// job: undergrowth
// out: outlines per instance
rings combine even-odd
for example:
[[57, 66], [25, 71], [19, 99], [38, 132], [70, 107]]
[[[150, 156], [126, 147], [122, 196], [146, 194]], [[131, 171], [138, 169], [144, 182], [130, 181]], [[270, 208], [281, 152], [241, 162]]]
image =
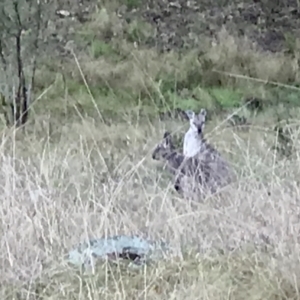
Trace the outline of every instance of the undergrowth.
[[[128, 24], [109, 9], [101, 9], [94, 14], [92, 19], [75, 32], [75, 46], [69, 51], [67, 59], [58, 62], [50, 56], [43, 60], [37, 70], [35, 98], [30, 109], [30, 119], [24, 131], [2, 127], [0, 159], [1, 174], [0, 239], [1, 263], [0, 296], [5, 299], [182, 299], [299, 299], [299, 165], [299, 89], [299, 73], [296, 44], [288, 53], [271, 53], [257, 48], [245, 38], [237, 38], [222, 29], [213, 40], [204, 36], [200, 47], [188, 51], [159, 53], [156, 49], [142, 46], [142, 42], [153, 37], [153, 28], [139, 20]], [[199, 111], [202, 107], [208, 110], [208, 125], [205, 129], [207, 137], [233, 165], [239, 175], [238, 180], [215, 196], [191, 204], [177, 194], [163, 168], [151, 159], [151, 152], [166, 130], [172, 131], [180, 145], [188, 123], [167, 113], [189, 109]], [[67, 265], [63, 258], [72, 246], [85, 239], [117, 234], [135, 234], [168, 240], [175, 251], [174, 255], [154, 266], [132, 272], [120, 265], [100, 261], [95, 274], [85, 275]], [[237, 120], [246, 120], [247, 130], [240, 130], [226, 121], [233, 114], [238, 114]], [[134, 9], [141, 2], [130, 0], [126, 4]]]

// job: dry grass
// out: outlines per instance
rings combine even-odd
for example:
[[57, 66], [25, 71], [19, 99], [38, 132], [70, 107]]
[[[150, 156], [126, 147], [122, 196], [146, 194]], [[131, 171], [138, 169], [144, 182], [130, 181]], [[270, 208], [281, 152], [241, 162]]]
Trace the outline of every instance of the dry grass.
[[[150, 153], [166, 129], [177, 131], [183, 136], [182, 124], [172, 121], [150, 120], [144, 115], [133, 122], [131, 116], [124, 116], [124, 121], [105, 126], [101, 118], [71, 118], [63, 123], [41, 113], [27, 128], [27, 133], [3, 131], [1, 135], [0, 161], [1, 173], [0, 239], [1, 263], [0, 292], [1, 299], [208, 299], [299, 299], [300, 277], [299, 229], [299, 179], [300, 172], [298, 111], [294, 111], [295, 120], [290, 127], [294, 144], [293, 154], [287, 161], [272, 150], [277, 138], [272, 128], [276, 120], [270, 110], [252, 120], [255, 125], [248, 131], [239, 131], [220, 125], [223, 120], [213, 119], [208, 125], [206, 131], [219, 150], [231, 161], [239, 174], [239, 180], [210, 199], [200, 199], [198, 203], [190, 203], [176, 195], [169, 179], [158, 164], [151, 159]], [[106, 57], [93, 59], [86, 53], [76, 53], [81, 68], [73, 63], [64, 67], [66, 77], [82, 84], [83, 73], [89, 85], [107, 87], [113, 92], [107, 96], [101, 95], [106, 105], [118, 112], [124, 110], [121, 101], [125, 101], [126, 113], [132, 109], [123, 98], [118, 97], [118, 92], [126, 90], [133, 99], [143, 99], [145, 95], [155, 102], [164, 98], [164, 86], [173, 84], [190, 90], [206, 85], [234, 86], [261, 97], [267, 92], [263, 85], [255, 91], [251, 83], [214, 72], [216, 70], [284, 83], [299, 82], [299, 70], [294, 58], [258, 51], [248, 41], [232, 38], [223, 30], [214, 41], [203, 40], [202, 47], [181, 56], [173, 52], [161, 55], [150, 49], [142, 49], [120, 39], [111, 43], [127, 58], [117, 62]], [[99, 264], [95, 275], [83, 275], [67, 266], [62, 257], [74, 246], [84, 239], [116, 234], [138, 234], [154, 239], [163, 238], [169, 241], [174, 251], [174, 255], [152, 267], [133, 272], [124, 269], [122, 265]], [[75, 95], [66, 95], [60, 79], [55, 72], [57, 81], [48, 95], [47, 104], [60, 114], [67, 106], [67, 102], [94, 105], [86, 92], [75, 90]], [[46, 70], [39, 69], [36, 85], [43, 87], [53, 80]], [[112, 21], [103, 17], [104, 23], [93, 22], [93, 30], [107, 30]], [[202, 89], [199, 101], [212, 102]], [[43, 111], [48, 107], [41, 101]]]
[[[171, 184], [148, 154], [166, 129], [177, 130], [181, 125], [174, 122], [161, 123], [144, 120], [141, 124], [117, 123], [109, 127], [98, 121], [81, 120], [57, 127], [54, 142], [48, 137], [41, 123], [36, 122], [34, 134], [2, 133], [0, 182], [2, 187], [0, 212], [1, 220], [1, 268], [0, 291], [1, 299], [214, 299], [299, 299], [299, 190], [298, 184], [300, 160], [296, 153], [288, 162], [275, 158], [271, 149], [276, 137], [258, 122], [249, 133], [237, 132], [215, 125], [221, 121], [216, 119], [207, 126], [207, 131], [223, 153], [234, 163], [240, 174], [240, 180], [217, 196], [192, 204], [178, 197], [174, 192]], [[62, 260], [63, 255], [75, 244], [88, 237], [132, 233], [158, 238], [162, 237], [170, 241], [175, 255], [154, 267], [132, 273], [111, 265], [100, 266], [96, 276], [84, 276], [69, 268]], [[293, 130], [293, 139], [297, 141], [298, 129]]]

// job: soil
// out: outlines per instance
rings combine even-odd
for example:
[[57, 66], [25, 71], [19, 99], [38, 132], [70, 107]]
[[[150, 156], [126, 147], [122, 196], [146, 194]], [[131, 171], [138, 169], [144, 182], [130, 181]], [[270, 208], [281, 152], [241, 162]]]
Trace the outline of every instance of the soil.
[[[138, 19], [151, 24], [154, 28], [155, 36], [142, 41], [145, 46], [156, 47], [161, 51], [178, 50], [194, 48], [201, 44], [203, 37], [208, 37], [215, 38], [222, 28], [226, 29], [230, 35], [241, 37], [247, 37], [256, 45], [263, 50], [275, 52], [282, 51], [290, 51], [293, 46], [300, 37], [300, 8], [298, 0], [246, 0], [242, 1], [238, 0], [128, 0], [121, 3], [128, 2], [117, 7], [116, 11], [119, 17], [128, 22]], [[97, 0], [81, 0], [76, 3], [59, 0], [58, 8], [73, 11], [73, 16], [77, 16], [78, 21], [83, 23], [89, 19], [89, 13], [95, 11], [95, 6], [101, 9]]]
[[156, 46], [164, 51], [175, 49], [191, 48], [201, 44], [201, 36], [215, 37], [216, 35], [223, 27], [232, 35], [237, 36], [246, 36], [258, 46], [262, 49], [274, 52], [283, 51], [289, 51], [290, 43], [294, 43], [297, 38], [300, 38], [300, 9], [296, 0], [279, 1], [273, 0], [251, 1], [247, 0], [243, 2], [235, 0], [219, 0], [215, 1], [211, 0], [176, 0], [172, 1], [160, 0], [147, 0], [142, 2], [138, 8], [130, 12], [126, 13], [132, 17], [141, 17], [154, 26], [156, 30], [155, 41], [151, 40], [146, 42], [152, 46]]

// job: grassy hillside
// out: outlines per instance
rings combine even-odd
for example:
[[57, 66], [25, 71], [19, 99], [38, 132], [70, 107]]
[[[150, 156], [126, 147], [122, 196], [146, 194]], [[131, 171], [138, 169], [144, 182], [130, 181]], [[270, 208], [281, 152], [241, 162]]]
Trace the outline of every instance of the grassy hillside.
[[[52, 37], [55, 30], [57, 40], [51, 40], [48, 50], [39, 57], [34, 97], [25, 131], [2, 127], [1, 142], [1, 179], [0, 232], [1, 266], [0, 293], [1, 299], [241, 299], [299, 299], [299, 169], [299, 76], [298, 3], [234, 1], [181, 1], [173, 2], [128, 0], [121, 4], [116, 1], [83, 1], [82, 6], [58, 1], [56, 9], [65, 9], [75, 14], [75, 19], [53, 16], [53, 26], [43, 33]], [[216, 195], [192, 204], [178, 195], [162, 165], [152, 160], [151, 152], [166, 130], [173, 132], [179, 146], [188, 123], [182, 116], [182, 109], [198, 110], [207, 108], [209, 118], [205, 131], [206, 137], [233, 164], [239, 179]], [[74, 246], [84, 239], [116, 234], [136, 234], [169, 241], [174, 253], [156, 265], [133, 272], [116, 263], [98, 264], [94, 275], [83, 274], [67, 265], [62, 257]], [[239, 115], [233, 121], [228, 120], [232, 114]]]

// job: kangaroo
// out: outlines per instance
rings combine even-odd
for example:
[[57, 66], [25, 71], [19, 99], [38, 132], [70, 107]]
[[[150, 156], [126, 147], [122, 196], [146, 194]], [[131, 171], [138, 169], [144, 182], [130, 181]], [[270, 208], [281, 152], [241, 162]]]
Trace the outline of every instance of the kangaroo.
[[210, 185], [215, 187], [213, 189], [215, 190], [219, 187], [229, 184], [233, 178], [233, 175], [231, 169], [226, 161], [216, 149], [212, 145], [208, 143], [204, 137], [204, 132], [206, 117], [207, 113], [205, 109], [201, 109], [200, 113], [197, 115], [191, 110], [185, 111], [190, 120], [190, 128], [186, 133], [184, 137], [184, 141], [183, 152], [186, 157], [201, 157], [201, 160], [204, 160], [207, 166], [211, 173], [210, 176]]
[[204, 143], [205, 143], [203, 132], [205, 125], [206, 118], [206, 114], [207, 114], [205, 109], [201, 109], [200, 113], [197, 115], [192, 111], [187, 109], [186, 114], [190, 121], [190, 127], [188, 131], [186, 133], [184, 137], [183, 150], [183, 154], [187, 157], [192, 157], [196, 155], [205, 147]]
[[[205, 161], [202, 161], [196, 157], [186, 157], [182, 154], [175, 150], [175, 148], [172, 142], [171, 137], [169, 132], [165, 132], [163, 138], [162, 142], [157, 145], [152, 154], [152, 158], [155, 160], [166, 161], [168, 170], [175, 176], [175, 182], [174, 187], [177, 192], [181, 194], [186, 194], [186, 191], [192, 192], [191, 189], [195, 189], [199, 190], [206, 188], [206, 184], [209, 180], [210, 173], [206, 165], [202, 163]], [[189, 183], [190, 187], [185, 186]], [[183, 181], [183, 177], [185, 180]]]

